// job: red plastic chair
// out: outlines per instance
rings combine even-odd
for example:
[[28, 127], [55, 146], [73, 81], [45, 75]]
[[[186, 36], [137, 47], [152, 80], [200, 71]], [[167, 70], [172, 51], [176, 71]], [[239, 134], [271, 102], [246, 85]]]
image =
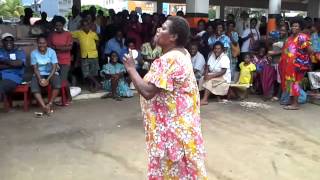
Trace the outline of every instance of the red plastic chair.
[[7, 94], [4, 98], [4, 106], [6, 111], [9, 111], [11, 107], [12, 109], [13, 104], [12, 95], [17, 94], [23, 94], [24, 106], [24, 110], [25, 112], [29, 110], [30, 103], [31, 101], [31, 97], [29, 89], [29, 85], [18, 85], [14, 91], [8, 95]]
[[[61, 103], [64, 107], [65, 106], [68, 104], [69, 100], [67, 96], [68, 86], [68, 81], [62, 81], [61, 85], [61, 89], [60, 93], [61, 97]], [[52, 89], [51, 85], [48, 85], [47, 92], [48, 90], [48, 99], [50, 102], [51, 98]]]

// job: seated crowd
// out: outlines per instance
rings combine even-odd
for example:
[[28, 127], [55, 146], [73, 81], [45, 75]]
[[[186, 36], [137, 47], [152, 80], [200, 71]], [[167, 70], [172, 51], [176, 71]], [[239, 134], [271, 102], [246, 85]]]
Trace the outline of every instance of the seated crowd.
[[[201, 100], [201, 105], [207, 105], [211, 94], [215, 95], [220, 102], [235, 98], [245, 99], [251, 93], [262, 95], [263, 100], [280, 100], [286, 110], [294, 110], [299, 108], [298, 103], [304, 102], [305, 89], [302, 85], [304, 79], [308, 79], [313, 94], [317, 94], [320, 87], [319, 77], [320, 51], [319, 39], [320, 23], [311, 21], [307, 17], [303, 21], [293, 20], [290, 27], [283, 19], [279, 19], [277, 30], [267, 35], [266, 17], [261, 17], [260, 22], [255, 18], [249, 19], [247, 13], [242, 13], [239, 20], [230, 14], [225, 21], [217, 19], [212, 21], [199, 20], [197, 28], [193, 29], [187, 48], [191, 54], [194, 73], [199, 85], [199, 89], [205, 91]], [[87, 86], [90, 91], [95, 92], [102, 89], [108, 93], [101, 98], [112, 98], [119, 101], [124, 97], [132, 97], [133, 93], [130, 87], [130, 80], [122, 63], [125, 54], [132, 53], [136, 61], [136, 68], [140, 75], [144, 76], [148, 71], [152, 62], [162, 55], [162, 50], [154, 42], [153, 37], [167, 17], [162, 14], [142, 14], [140, 23], [138, 14], [134, 11], [130, 13], [126, 10], [116, 13], [112, 10], [108, 11], [109, 17], [104, 16], [103, 10], [97, 13], [94, 7], [82, 12], [73, 6], [72, 14], [68, 22], [68, 31], [65, 30], [66, 21], [64, 17], [55, 16], [50, 23], [46, 19], [46, 14], [42, 13], [42, 19], [33, 25], [46, 30], [37, 39], [38, 48], [31, 52], [31, 64], [33, 68], [33, 75], [30, 83], [31, 91], [44, 113], [48, 114], [52, 113], [52, 108], [63, 82], [68, 86], [81, 84]], [[0, 100], [16, 88], [23, 80], [24, 67], [26, 63], [26, 54], [20, 49], [15, 47], [14, 43], [15, 37], [9, 33], [4, 33], [1, 37], [3, 46], [0, 50]], [[50, 86], [52, 90], [47, 103], [45, 103], [41, 94], [43, 87]], [[30, 25], [30, 10], [26, 9], [26, 16], [21, 20], [23, 24]], [[71, 94], [69, 89], [67, 95], [71, 101]], [[180, 11], [179, 15], [183, 16]]]

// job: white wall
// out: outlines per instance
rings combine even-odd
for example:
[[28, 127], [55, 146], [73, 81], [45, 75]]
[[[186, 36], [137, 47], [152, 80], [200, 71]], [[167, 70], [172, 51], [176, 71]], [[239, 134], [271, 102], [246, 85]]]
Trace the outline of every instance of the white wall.
[[59, 13], [59, 7], [58, 0], [43, 0], [41, 4], [41, 12], [43, 12], [43, 11], [47, 13], [49, 19], [51, 16], [51, 19], [54, 15], [58, 15]]

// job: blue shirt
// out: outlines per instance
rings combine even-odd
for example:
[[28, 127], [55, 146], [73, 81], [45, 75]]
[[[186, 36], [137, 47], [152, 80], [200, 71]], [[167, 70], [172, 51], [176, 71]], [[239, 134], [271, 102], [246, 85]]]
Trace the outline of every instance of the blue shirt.
[[315, 52], [320, 52], [320, 34], [316, 33], [313, 33], [311, 37], [312, 45], [312, 47]]
[[[126, 46], [124, 45], [121, 47], [120, 44], [116, 39], [117, 38], [113, 38], [111, 39], [106, 43], [104, 52], [105, 54], [109, 54], [113, 51], [117, 52], [119, 56], [120, 56], [122, 52], [126, 49]], [[121, 43], [125, 44], [123, 42]]]
[[208, 45], [212, 48], [214, 44], [218, 41], [220, 41], [222, 44], [223, 42], [224, 48], [230, 48], [231, 41], [229, 37], [223, 34], [224, 35], [222, 35], [219, 37], [213, 36], [209, 37], [208, 41]]
[[31, 54], [31, 64], [34, 65], [38, 64], [38, 69], [41, 76], [45, 76], [50, 75], [50, 74], [52, 70], [52, 65], [58, 63], [56, 52], [52, 49], [51, 48], [47, 48], [47, 50], [45, 54], [41, 54], [38, 49], [32, 51]]
[[[19, 84], [22, 82], [24, 72], [24, 68], [23, 66], [19, 68], [15, 68], [0, 70], [0, 76], [4, 79], [13, 81]], [[14, 57], [15, 55], [15, 59], [23, 62], [24, 65], [26, 61], [26, 55], [24, 51], [20, 49], [15, 49], [11, 51], [6, 51], [5, 49], [1, 48], [0, 49], [0, 61], [5, 61], [11, 59], [13, 59], [9, 56]]]

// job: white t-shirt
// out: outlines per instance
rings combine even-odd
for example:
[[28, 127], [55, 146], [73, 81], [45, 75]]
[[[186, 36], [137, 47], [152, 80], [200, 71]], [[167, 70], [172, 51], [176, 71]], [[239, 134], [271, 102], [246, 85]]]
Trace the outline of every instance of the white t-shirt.
[[[254, 40], [258, 40], [260, 39], [260, 35], [259, 30], [255, 29], [248, 29], [250, 28], [246, 29], [243, 33], [241, 37], [244, 38], [248, 36], [252, 31], [254, 39]], [[250, 44], [251, 38], [247, 39], [247, 40], [243, 42], [241, 49], [241, 52], [248, 52], [250, 51], [249, 47], [250, 49]]]
[[204, 70], [205, 63], [205, 59], [203, 55], [199, 52], [197, 52], [196, 55], [191, 58], [192, 63], [193, 67], [193, 69], [200, 71], [201, 74], [203, 74]]
[[223, 77], [227, 82], [228, 83], [232, 82], [231, 81], [231, 75], [230, 64], [230, 60], [228, 56], [224, 53], [223, 53], [216, 59], [215, 55], [216, 54], [212, 53], [209, 58], [208, 62], [209, 68], [209, 73], [215, 73], [220, 72], [222, 68], [226, 68], [227, 70]]

